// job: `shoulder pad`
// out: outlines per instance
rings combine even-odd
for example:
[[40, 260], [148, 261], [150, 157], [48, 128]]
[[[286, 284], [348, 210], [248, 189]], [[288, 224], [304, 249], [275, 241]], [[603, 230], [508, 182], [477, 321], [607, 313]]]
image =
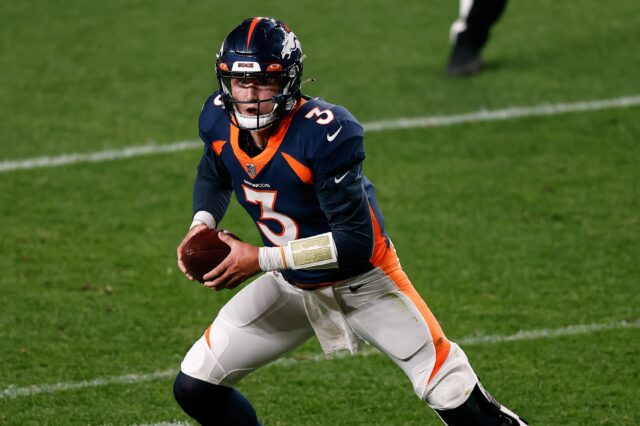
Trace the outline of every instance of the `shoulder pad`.
[[215, 91], [206, 101], [201, 110], [199, 118], [199, 128], [201, 134], [207, 136], [207, 138], [211, 140], [216, 139], [213, 135], [218, 127], [222, 124], [225, 128], [230, 124], [222, 108], [222, 103], [218, 91]]
[[301, 108], [301, 113], [304, 117], [307, 137], [307, 160], [313, 165], [314, 175], [321, 178], [335, 172], [347, 169], [363, 160], [364, 156], [363, 138], [364, 134], [363, 128], [348, 110], [341, 106], [331, 104], [318, 98], [307, 101]]
[[363, 138], [363, 129], [361, 125], [347, 109], [341, 106], [332, 104], [319, 98], [315, 98], [306, 102], [301, 109], [307, 124], [306, 126], [314, 141], [320, 149], [322, 145], [331, 144], [338, 145], [343, 141], [357, 137]]

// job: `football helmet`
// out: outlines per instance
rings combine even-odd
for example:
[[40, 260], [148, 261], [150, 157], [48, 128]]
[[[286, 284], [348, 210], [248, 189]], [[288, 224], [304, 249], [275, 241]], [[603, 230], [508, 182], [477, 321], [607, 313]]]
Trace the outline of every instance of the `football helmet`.
[[[294, 109], [301, 96], [302, 63], [304, 59], [300, 43], [295, 35], [286, 24], [272, 18], [262, 17], [248, 18], [229, 33], [223, 42], [216, 63], [216, 72], [223, 109], [233, 125], [242, 129], [257, 130], [269, 127]], [[233, 97], [231, 79], [249, 80], [279, 85], [279, 93], [268, 99], [240, 100]], [[258, 114], [254, 115], [241, 114], [237, 106], [241, 104], [258, 104]], [[274, 106], [270, 112], [261, 114], [260, 103], [273, 102]]]

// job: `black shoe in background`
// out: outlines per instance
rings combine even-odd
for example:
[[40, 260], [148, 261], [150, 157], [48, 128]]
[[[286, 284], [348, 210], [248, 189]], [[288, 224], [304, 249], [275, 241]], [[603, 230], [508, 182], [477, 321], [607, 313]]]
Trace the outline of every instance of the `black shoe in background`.
[[483, 63], [480, 54], [480, 50], [470, 47], [461, 45], [457, 43], [453, 47], [446, 71], [449, 76], [454, 77], [467, 77], [475, 75], [479, 73]]

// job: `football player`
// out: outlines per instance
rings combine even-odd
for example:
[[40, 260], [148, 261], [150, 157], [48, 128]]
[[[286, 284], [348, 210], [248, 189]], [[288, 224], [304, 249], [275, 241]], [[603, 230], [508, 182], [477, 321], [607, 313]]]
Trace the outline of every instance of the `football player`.
[[525, 425], [524, 421], [494, 400], [481, 386], [461, 347], [447, 339], [438, 323], [402, 269], [384, 223], [371, 183], [362, 173], [363, 149], [363, 128], [345, 108], [301, 94], [304, 55], [299, 41], [286, 24], [270, 18], [258, 17], [244, 21], [225, 38], [215, 64], [219, 88], [205, 102], [199, 118], [200, 135], [204, 143], [204, 152], [197, 169], [193, 198], [194, 215], [191, 228], [177, 250], [178, 266], [189, 277], [181, 258], [185, 242], [195, 234], [220, 223], [226, 211], [232, 192], [255, 222], [265, 246], [256, 247], [223, 235], [231, 250], [227, 258], [205, 276], [205, 286], [218, 290], [233, 288], [260, 272], [266, 272], [233, 296], [186, 355], [174, 384], [174, 396], [185, 412], [202, 424], [259, 425], [254, 408], [234, 386], [246, 375], [290, 352], [315, 335], [326, 353], [343, 348], [355, 353], [360, 339], [379, 349], [407, 374], [418, 397], [431, 406], [448, 425]]
[[472, 76], [480, 72], [482, 66], [481, 51], [488, 39], [491, 28], [503, 13], [507, 0], [460, 0], [459, 7], [459, 17], [452, 25], [450, 31], [450, 40], [453, 45], [447, 66], [447, 74], [454, 77], [461, 77]]

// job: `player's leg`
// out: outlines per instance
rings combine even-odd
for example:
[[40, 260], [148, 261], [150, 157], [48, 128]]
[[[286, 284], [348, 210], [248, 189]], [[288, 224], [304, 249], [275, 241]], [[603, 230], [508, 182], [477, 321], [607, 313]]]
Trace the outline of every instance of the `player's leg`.
[[259, 425], [255, 411], [249, 401], [238, 391], [232, 387], [217, 385], [189, 376], [180, 371], [174, 382], [174, 396], [184, 411], [201, 424], [205, 424], [252, 426]]
[[492, 26], [501, 15], [506, 5], [506, 0], [460, 0], [459, 18], [452, 24], [450, 31], [450, 39], [453, 46], [449, 60], [447, 71], [451, 76], [463, 76], [476, 74], [480, 69], [482, 63], [480, 53], [487, 40]]
[[497, 402], [489, 393], [485, 391], [481, 384], [478, 382], [465, 402], [456, 408], [444, 410], [435, 410], [446, 425], [451, 426], [466, 426], [470, 425], [485, 426], [523, 426], [528, 425], [528, 422]]
[[[224, 425], [257, 424], [256, 416], [250, 403], [233, 387], [240, 379], [256, 369], [288, 353], [313, 335], [313, 330], [307, 319], [300, 291], [276, 279], [273, 274], [265, 274], [237, 293], [220, 311], [217, 317], [201, 338], [190, 349], [181, 365], [181, 371], [174, 384], [174, 392], [176, 399], [185, 412], [202, 424]], [[227, 424], [224, 419], [230, 420]]]
[[506, 4], [506, 0], [460, 0], [460, 11], [458, 19], [453, 23], [450, 32], [450, 39], [453, 44], [458, 43], [480, 51], [488, 39], [489, 33], [492, 26], [498, 19], [504, 11]]
[[415, 290], [399, 265], [387, 275], [381, 269], [376, 269], [347, 284], [335, 288], [336, 296], [342, 305], [350, 326], [363, 339], [383, 352], [399, 366], [411, 380], [416, 394], [435, 410], [448, 425], [520, 425], [518, 417], [505, 410], [501, 411], [487, 393], [482, 391], [478, 380], [462, 349], [446, 338], [437, 321], [423, 300]]

